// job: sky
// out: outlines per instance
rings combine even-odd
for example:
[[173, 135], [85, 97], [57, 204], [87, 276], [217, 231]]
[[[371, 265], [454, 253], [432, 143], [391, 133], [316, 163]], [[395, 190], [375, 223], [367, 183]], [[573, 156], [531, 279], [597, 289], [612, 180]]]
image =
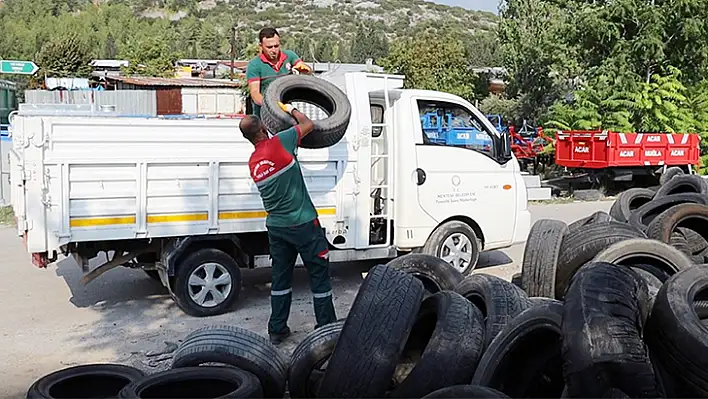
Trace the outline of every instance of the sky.
[[499, 0], [432, 0], [433, 2], [453, 6], [460, 6], [468, 9], [475, 10], [481, 10], [493, 12], [498, 15], [498, 6]]

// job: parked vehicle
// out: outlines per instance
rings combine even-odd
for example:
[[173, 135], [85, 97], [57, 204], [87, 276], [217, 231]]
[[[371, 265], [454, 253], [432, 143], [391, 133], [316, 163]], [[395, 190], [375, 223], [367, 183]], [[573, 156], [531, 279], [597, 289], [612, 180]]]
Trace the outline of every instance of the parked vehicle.
[[[254, 147], [238, 131], [239, 119], [170, 119], [121, 116], [113, 112], [62, 111], [23, 104], [12, 122], [12, 203], [18, 222], [18, 231], [37, 266], [46, 267], [61, 255], [72, 256], [86, 273], [81, 281], [86, 283], [118, 265], [142, 269], [161, 281], [183, 310], [198, 317], [226, 312], [236, 300], [240, 290], [240, 269], [270, 266], [264, 211], [257, 190], [249, 176], [247, 161]], [[512, 153], [509, 135], [498, 133], [484, 115], [462, 98], [442, 92], [402, 89], [404, 76], [352, 72], [332, 82], [343, 89], [352, 107], [351, 119], [344, 138], [332, 147], [316, 149], [300, 148], [297, 154], [329, 244], [331, 263], [368, 259], [390, 259], [403, 252], [416, 251], [440, 256], [466, 275], [475, 268], [480, 251], [507, 247], [524, 241], [529, 232], [530, 219], [524, 182]], [[457, 142], [429, 144], [420, 116], [430, 112], [463, 116], [490, 141], [486, 149]], [[105, 251], [108, 261], [90, 271], [88, 262]]]

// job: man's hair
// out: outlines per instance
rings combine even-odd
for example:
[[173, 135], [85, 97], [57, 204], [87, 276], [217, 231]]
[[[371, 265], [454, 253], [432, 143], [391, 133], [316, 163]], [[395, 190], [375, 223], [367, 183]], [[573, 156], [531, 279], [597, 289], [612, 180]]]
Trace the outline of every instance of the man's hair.
[[244, 118], [240, 121], [239, 127], [244, 137], [253, 143], [261, 130], [261, 125], [260, 118], [254, 115], [249, 115]]
[[275, 36], [280, 36], [278, 32], [275, 28], [270, 27], [266, 27], [266, 28], [261, 29], [259, 33], [259, 42], [261, 42], [266, 38], [271, 38]]

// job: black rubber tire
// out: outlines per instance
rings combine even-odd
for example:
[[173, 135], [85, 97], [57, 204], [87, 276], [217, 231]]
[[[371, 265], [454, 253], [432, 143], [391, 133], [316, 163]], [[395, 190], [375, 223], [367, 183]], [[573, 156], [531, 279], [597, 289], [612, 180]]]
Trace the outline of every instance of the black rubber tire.
[[708, 184], [701, 176], [695, 175], [677, 175], [664, 183], [655, 194], [655, 199], [657, 199], [672, 195], [684, 193], [696, 193], [704, 196], [708, 195]]
[[548, 299], [545, 303], [536, 304], [522, 312], [509, 323], [494, 339], [483, 355], [471, 384], [489, 387], [502, 392], [513, 398], [559, 398], [565, 385], [562, 374], [561, 343], [561, 325], [563, 306], [561, 302]]
[[454, 290], [467, 299], [481, 311], [485, 319], [485, 344], [483, 348], [487, 348], [496, 335], [516, 316], [532, 305], [526, 293], [522, 289], [507, 281], [493, 275], [478, 273], [465, 278]]
[[674, 388], [680, 392], [667, 392], [668, 397], [708, 397], [708, 332], [694, 309], [694, 300], [699, 293], [708, 289], [708, 266], [701, 265], [683, 270], [670, 278], [659, 291], [647, 324], [645, 339], [651, 351], [666, 372], [675, 383]]
[[607, 222], [615, 219], [607, 213], [603, 211], [598, 211], [587, 217], [577, 220], [569, 225], [568, 226], [568, 231], [573, 231], [584, 227], [590, 224], [601, 222]]
[[[670, 245], [656, 240], [640, 238], [618, 242], [608, 247], [594, 257], [593, 262], [605, 262], [620, 265], [630, 266], [647, 264], [653, 266], [670, 275], [672, 275], [686, 268], [693, 267], [694, 263], [688, 256]], [[661, 278], [658, 274], [656, 277]]]
[[262, 398], [263, 396], [261, 384], [257, 377], [251, 373], [234, 367], [191, 367], [169, 370], [153, 374], [130, 384], [121, 391], [119, 397], [132, 399], [149, 398]]
[[700, 301], [694, 301], [694, 310], [699, 319], [703, 320], [708, 319], [708, 301], [704, 300]]
[[687, 240], [685, 236], [678, 230], [671, 233], [670, 239], [668, 244], [680, 251], [688, 256], [692, 256], [691, 250]]
[[143, 270], [146, 275], [151, 279], [158, 282], [161, 282], [160, 275], [159, 277], [159, 272], [156, 270]]
[[681, 175], [684, 175], [684, 171], [679, 167], [668, 167], [664, 173], [661, 173], [659, 180], [660, 185], [663, 185], [674, 177]]
[[660, 198], [656, 198], [647, 204], [643, 205], [633, 212], [629, 219], [629, 223], [639, 229], [645, 232], [652, 220], [672, 207], [681, 204], [690, 203], [708, 205], [708, 196], [694, 193], [685, 193], [683, 194], [676, 194]]
[[429, 237], [421, 251], [423, 253], [442, 258], [443, 251], [442, 245], [448, 237], [456, 233], [463, 234], [469, 241], [471, 246], [469, 250], [470, 256], [469, 265], [466, 269], [462, 271], [455, 269], [464, 276], [470, 275], [474, 270], [477, 264], [481, 247], [481, 242], [472, 228], [464, 222], [452, 220], [437, 227]]
[[329, 359], [333, 352], [344, 324], [344, 319], [336, 322], [325, 325], [309, 333], [298, 345], [295, 349], [291, 357], [289, 369], [288, 386], [289, 394], [291, 398], [315, 398], [321, 378], [323, 373], [315, 370], [322, 365]]
[[510, 282], [518, 287], [523, 289], [522, 286], [522, 273], [515, 273], [512, 277]]
[[562, 331], [563, 335], [562, 355], [564, 362], [563, 372], [569, 397], [601, 397], [614, 388], [626, 393], [631, 397], [663, 397], [657, 386], [652, 364], [642, 339], [642, 329], [649, 312], [649, 297], [646, 282], [630, 267], [618, 267], [614, 264], [605, 262], [592, 262], [582, 267], [574, 276], [564, 298]]
[[357, 293], [321, 382], [318, 397], [334, 398], [351, 397], [383, 397], [395, 372], [398, 360], [403, 351], [419, 310], [425, 289], [420, 281], [413, 276], [383, 265], [377, 265], [370, 270]]
[[474, 305], [457, 293], [450, 291], [441, 291], [424, 300], [408, 341], [404, 353], [414, 352], [420, 354], [420, 358], [408, 375], [391, 393], [389, 397], [402, 398], [418, 397], [449, 386], [468, 383], [473, 376], [483, 352], [485, 332], [485, 324], [483, 315]]
[[28, 389], [26, 397], [30, 399], [77, 398], [85, 398], [116, 397], [123, 388], [133, 382], [143, 378], [145, 374], [140, 370], [128, 366], [116, 364], [89, 364], [70, 367], [53, 372], [38, 379]]
[[648, 304], [649, 312], [650, 312], [654, 302], [656, 296], [663, 283], [657, 276], [650, 272], [644, 267], [641, 266], [649, 266], [647, 265], [642, 265], [639, 267], [633, 266], [630, 268], [635, 271], [639, 277], [643, 279], [647, 287], [647, 292], [649, 300]]
[[[179, 261], [176, 267], [174, 279], [174, 283], [172, 287], [172, 296], [175, 302], [186, 314], [197, 317], [203, 317], [217, 315], [225, 313], [231, 310], [238, 299], [241, 288], [241, 272], [239, 267], [232, 257], [220, 250], [212, 248], [204, 248], [195, 251]], [[200, 305], [190, 298], [189, 292], [190, 288], [189, 283], [189, 277], [197, 268], [206, 263], [216, 263], [224, 267], [229, 273], [231, 277], [231, 289], [226, 297], [224, 301], [215, 306], [209, 307]]]
[[261, 118], [266, 127], [272, 132], [276, 133], [292, 127], [295, 122], [294, 118], [278, 107], [277, 102], [289, 103], [295, 101], [302, 101], [312, 103], [325, 110], [329, 116], [324, 119], [314, 120], [314, 130], [301, 140], [300, 146], [304, 148], [326, 148], [338, 143], [344, 136], [348, 127], [352, 110], [348, 97], [336, 86], [330, 82], [313, 76], [301, 75], [290, 75], [281, 77], [273, 81], [265, 91], [261, 111]]
[[423, 397], [423, 399], [445, 399], [449, 398], [470, 399], [485, 398], [490, 399], [495, 398], [504, 399], [509, 398], [507, 395], [494, 389], [482, 386], [468, 385], [457, 385], [440, 389]]
[[691, 255], [699, 255], [708, 248], [708, 241], [700, 234], [695, 231], [688, 228], [682, 227], [678, 227], [677, 229], [685, 238]]
[[699, 204], [681, 204], [670, 208], [655, 218], [651, 223], [647, 229], [647, 235], [651, 238], [664, 242], [670, 242], [672, 233], [680, 231], [676, 229], [682, 227], [691, 230], [702, 237], [708, 237], [708, 206]]
[[628, 222], [632, 212], [653, 199], [655, 192], [649, 189], [643, 188], [631, 188], [619, 194], [617, 198], [610, 209], [609, 214], [611, 216], [616, 220], [622, 222]]
[[603, 250], [614, 243], [634, 238], [647, 238], [644, 233], [625, 223], [611, 221], [588, 225], [584, 229], [568, 232], [564, 237], [559, 257], [556, 277], [555, 296], [558, 300], [562, 298], [569, 284], [572, 277], [579, 268], [592, 259]]
[[558, 258], [563, 238], [569, 229], [565, 222], [549, 219], [540, 219], [534, 223], [528, 236], [525, 246], [522, 264], [522, 287], [529, 296], [555, 298], [555, 286], [556, 272], [558, 265]]
[[265, 338], [253, 332], [239, 327], [227, 325], [215, 325], [201, 328], [194, 331], [187, 336], [174, 353], [172, 367], [173, 369], [198, 366], [207, 363], [220, 363], [225, 365], [234, 366], [254, 374], [262, 382], [265, 398], [282, 398], [285, 392], [287, 376], [287, 362], [276, 348]]
[[435, 293], [444, 290], [453, 290], [462, 279], [462, 275], [450, 264], [439, 258], [431, 255], [418, 253], [411, 253], [395, 258], [385, 265], [410, 274], [421, 280], [421, 281], [428, 292]]

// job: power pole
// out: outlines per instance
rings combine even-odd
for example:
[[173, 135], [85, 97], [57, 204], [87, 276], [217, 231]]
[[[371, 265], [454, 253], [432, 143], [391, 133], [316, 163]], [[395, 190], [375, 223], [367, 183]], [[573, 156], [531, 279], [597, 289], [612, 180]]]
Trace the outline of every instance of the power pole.
[[231, 32], [231, 54], [230, 75], [230, 80], [233, 81], [234, 79], [234, 66], [236, 55], [236, 27], [232, 25]]

